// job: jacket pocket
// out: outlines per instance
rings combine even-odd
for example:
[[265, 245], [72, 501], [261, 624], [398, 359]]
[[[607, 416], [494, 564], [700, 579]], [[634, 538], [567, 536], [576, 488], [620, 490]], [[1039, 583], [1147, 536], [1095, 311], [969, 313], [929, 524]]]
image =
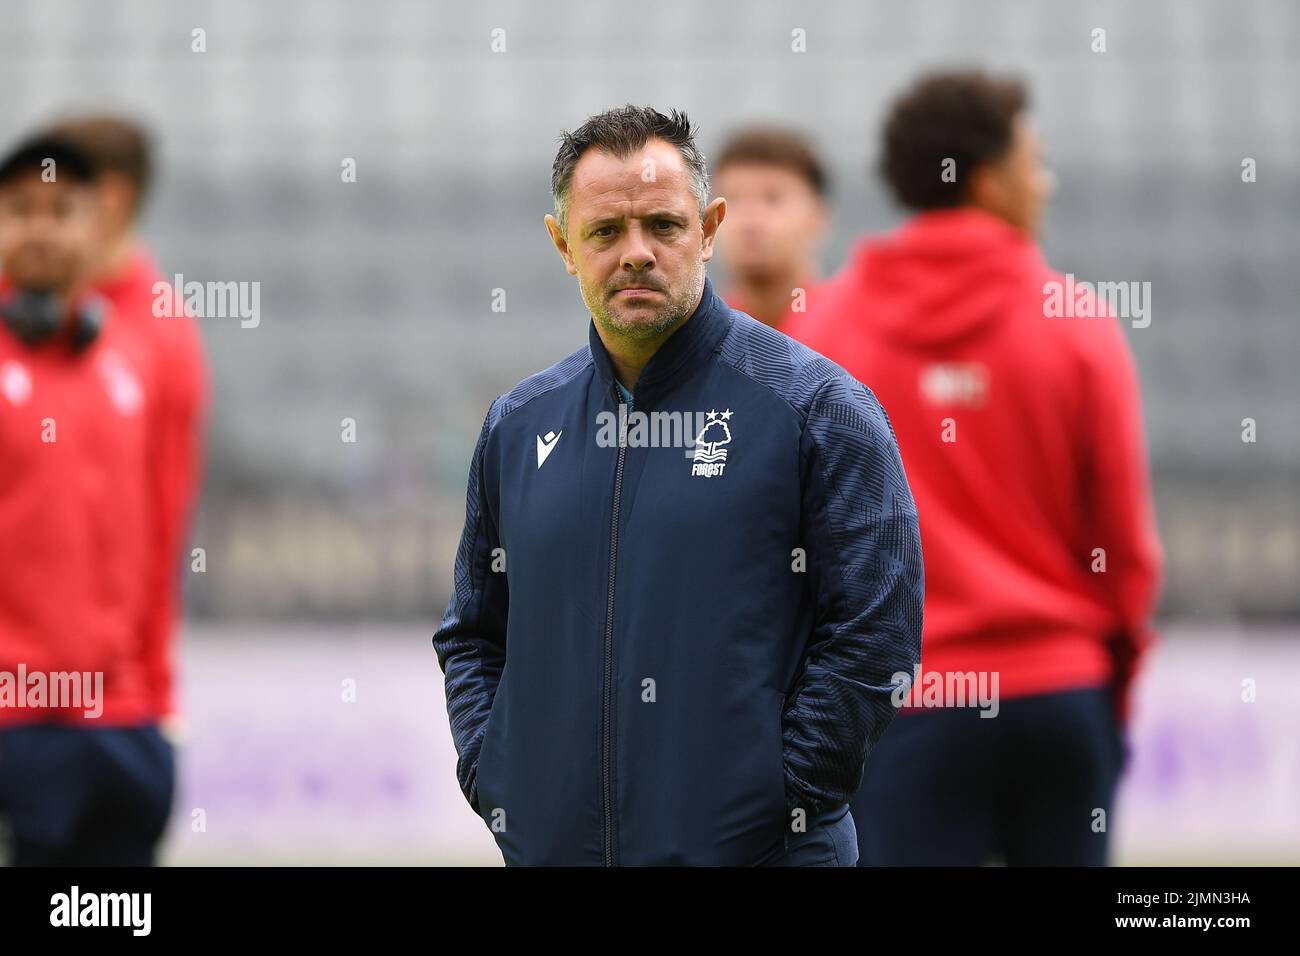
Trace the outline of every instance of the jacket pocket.
[[496, 792], [492, 758], [495, 750], [494, 735], [494, 721], [502, 695], [502, 687], [498, 686], [484, 729], [476, 764], [475, 779], [479, 814], [490, 826], [492, 822], [492, 812], [500, 807], [499, 798]]

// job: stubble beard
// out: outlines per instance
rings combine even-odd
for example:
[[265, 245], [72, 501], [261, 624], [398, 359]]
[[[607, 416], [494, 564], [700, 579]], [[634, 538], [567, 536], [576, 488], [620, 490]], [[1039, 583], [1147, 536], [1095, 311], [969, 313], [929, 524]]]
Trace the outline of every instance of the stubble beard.
[[676, 290], [663, 290], [664, 302], [652, 316], [644, 306], [635, 306], [630, 319], [611, 299], [607, 285], [592, 289], [580, 283], [583, 298], [597, 325], [602, 331], [627, 341], [644, 343], [663, 337], [694, 310], [704, 277], [704, 264], [701, 260], [695, 267], [690, 281]]

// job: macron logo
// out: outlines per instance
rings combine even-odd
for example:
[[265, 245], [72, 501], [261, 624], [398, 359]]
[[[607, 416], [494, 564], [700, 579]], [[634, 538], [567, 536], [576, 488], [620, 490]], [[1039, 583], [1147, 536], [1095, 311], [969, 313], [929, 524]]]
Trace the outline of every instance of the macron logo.
[[537, 464], [538, 470], [543, 465], [555, 447], [563, 432], [548, 431], [544, 437], [540, 435], [537, 436]]

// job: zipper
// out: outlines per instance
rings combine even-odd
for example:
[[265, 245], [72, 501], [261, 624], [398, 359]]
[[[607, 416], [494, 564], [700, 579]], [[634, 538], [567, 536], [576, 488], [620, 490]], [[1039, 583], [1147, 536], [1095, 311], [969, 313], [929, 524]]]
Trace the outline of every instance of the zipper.
[[[621, 492], [626, 455], [627, 417], [620, 414], [619, 446], [614, 485], [612, 511], [608, 581], [607, 612], [604, 641], [602, 721], [602, 770], [604, 866], [613, 866], [615, 861], [613, 811], [611, 789], [613, 676], [613, 632], [619, 525], [621, 509]], [[620, 409], [625, 404], [620, 396], [616, 396]]]

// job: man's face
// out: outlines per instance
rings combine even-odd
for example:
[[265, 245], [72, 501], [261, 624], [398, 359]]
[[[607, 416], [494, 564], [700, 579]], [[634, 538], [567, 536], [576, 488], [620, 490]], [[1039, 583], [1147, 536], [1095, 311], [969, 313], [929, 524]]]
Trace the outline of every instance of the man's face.
[[739, 163], [725, 165], [715, 176], [716, 192], [726, 198], [730, 225], [721, 240], [719, 250], [727, 269], [731, 274], [761, 279], [785, 276], [804, 270], [809, 262], [815, 259], [827, 225], [826, 207], [807, 179], [794, 170], [769, 164]]
[[999, 216], [1017, 228], [1032, 236], [1038, 234], [1044, 207], [1052, 192], [1053, 177], [1042, 161], [1040, 141], [1034, 123], [1022, 114], [1014, 122], [1012, 140], [1005, 155], [980, 171], [985, 175], [976, 192], [976, 204]]
[[16, 287], [38, 292], [66, 292], [72, 288], [90, 262], [97, 234], [95, 193], [91, 187], [63, 179], [51, 182], [42, 181], [40, 170], [33, 170], [0, 187], [0, 266]]
[[569, 271], [578, 278], [583, 299], [601, 330], [631, 340], [648, 341], [663, 336], [693, 312], [704, 280], [705, 264], [712, 256], [712, 240], [725, 213], [725, 201], [716, 198], [701, 215], [685, 164], [676, 147], [662, 140], [650, 140], [643, 149], [623, 158], [593, 148], [583, 155], [575, 168], [569, 192], [567, 234], [552, 216], [547, 216], [547, 228]]

